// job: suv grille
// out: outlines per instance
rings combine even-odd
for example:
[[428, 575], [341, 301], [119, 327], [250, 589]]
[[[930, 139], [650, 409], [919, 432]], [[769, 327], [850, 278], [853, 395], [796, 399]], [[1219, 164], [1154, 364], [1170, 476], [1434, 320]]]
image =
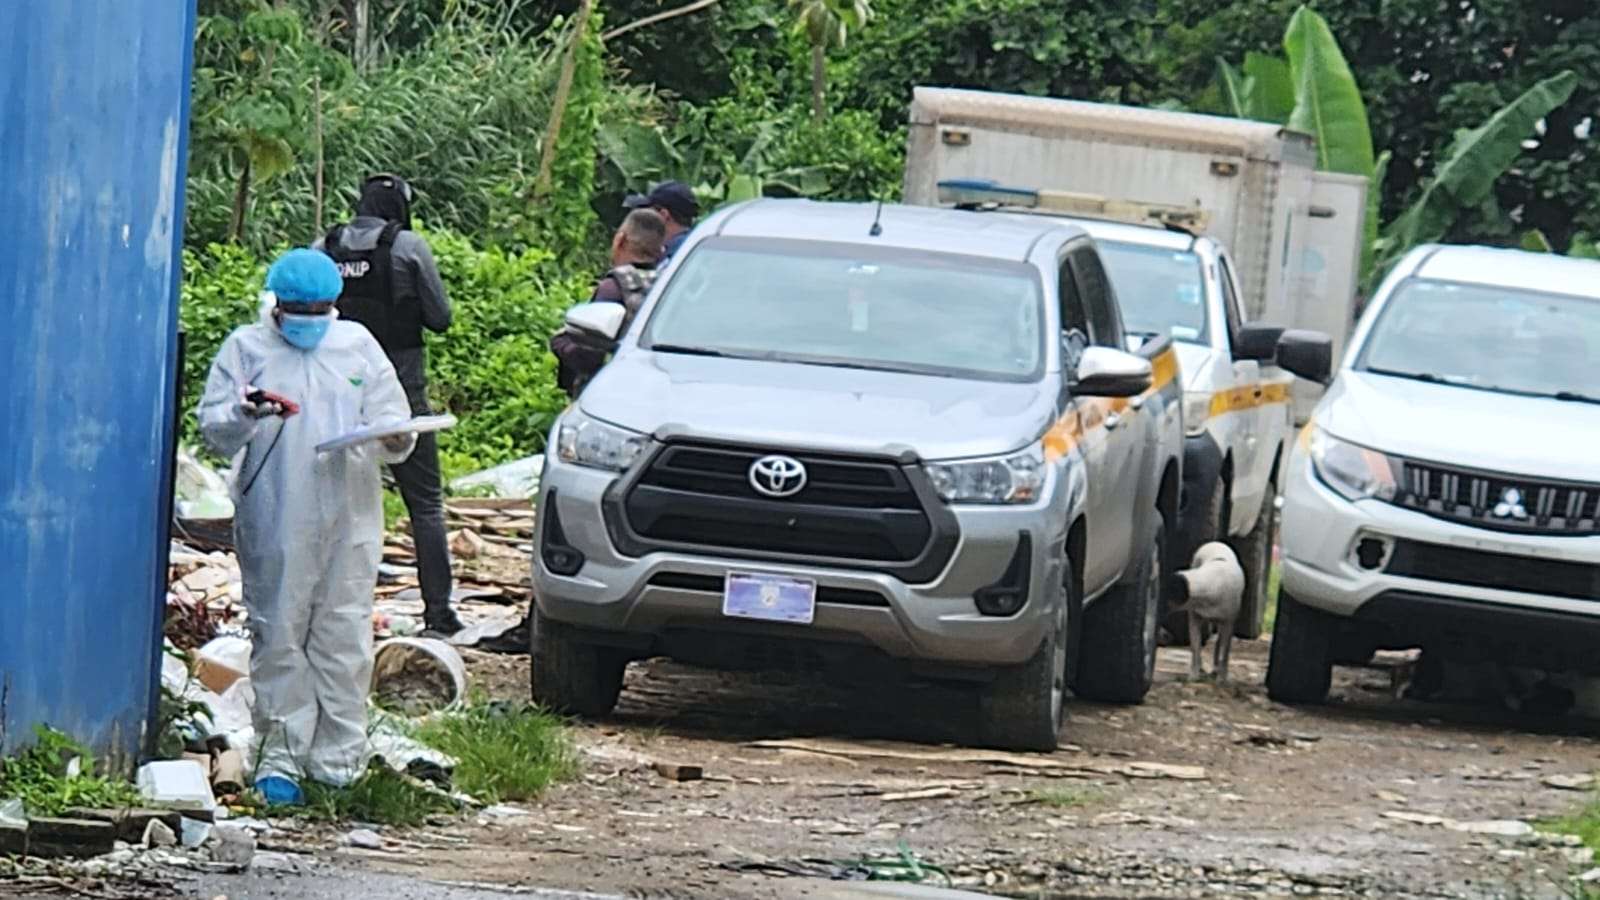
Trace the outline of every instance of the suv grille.
[[1398, 458], [1394, 463], [1397, 480], [1396, 504], [1437, 517], [1495, 530], [1533, 534], [1583, 536], [1600, 534], [1600, 484], [1587, 485], [1543, 480], [1523, 476], [1476, 471]]
[[738, 552], [759, 557], [838, 560], [868, 567], [902, 568], [923, 559], [935, 538], [935, 526], [905, 468], [893, 461], [792, 453], [807, 469], [806, 487], [790, 498], [774, 499], [759, 495], [749, 484], [748, 470], [768, 451], [700, 445], [671, 444], [658, 451], [626, 493], [622, 507], [628, 527], [645, 545], [640, 550], [670, 547]]

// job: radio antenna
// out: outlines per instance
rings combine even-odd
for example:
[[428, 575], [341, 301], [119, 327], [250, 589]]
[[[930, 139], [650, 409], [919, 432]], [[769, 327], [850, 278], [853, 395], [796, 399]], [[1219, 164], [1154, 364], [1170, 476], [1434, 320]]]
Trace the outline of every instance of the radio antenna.
[[881, 215], [883, 207], [883, 201], [881, 196], [877, 201], [875, 216], [869, 231], [869, 236], [876, 237], [882, 235]]

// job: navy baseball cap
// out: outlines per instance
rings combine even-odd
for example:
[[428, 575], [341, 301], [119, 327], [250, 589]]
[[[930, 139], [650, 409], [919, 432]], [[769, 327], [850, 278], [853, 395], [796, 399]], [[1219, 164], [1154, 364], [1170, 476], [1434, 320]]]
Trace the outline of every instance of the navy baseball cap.
[[649, 208], [658, 207], [666, 210], [682, 224], [691, 223], [699, 214], [699, 205], [692, 189], [680, 181], [666, 181], [657, 185], [647, 194], [629, 194], [624, 201], [624, 206], [629, 209]]

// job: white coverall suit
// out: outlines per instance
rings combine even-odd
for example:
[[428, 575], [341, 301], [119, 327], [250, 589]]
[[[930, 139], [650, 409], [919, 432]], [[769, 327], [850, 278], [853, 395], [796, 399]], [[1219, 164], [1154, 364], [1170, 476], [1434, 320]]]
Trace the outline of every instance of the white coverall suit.
[[[244, 450], [234, 463], [235, 536], [253, 645], [250, 676], [255, 695], [254, 724], [259, 753], [256, 778], [272, 775], [342, 786], [358, 778], [367, 763], [367, 704], [372, 668], [372, 608], [384, 526], [379, 463], [402, 463], [415, 445], [414, 435], [398, 455], [373, 442], [319, 456], [314, 446], [362, 427], [407, 422], [411, 410], [394, 370], [376, 340], [359, 324], [335, 321], [316, 348], [304, 351], [285, 341], [264, 304], [260, 322], [236, 330], [227, 338], [212, 365], [198, 413], [203, 437], [214, 451], [229, 458]], [[239, 407], [247, 386], [276, 393], [301, 405], [298, 415], [252, 419]], [[281, 427], [283, 435], [269, 457], [265, 455]], [[249, 494], [240, 493], [254, 477]]]

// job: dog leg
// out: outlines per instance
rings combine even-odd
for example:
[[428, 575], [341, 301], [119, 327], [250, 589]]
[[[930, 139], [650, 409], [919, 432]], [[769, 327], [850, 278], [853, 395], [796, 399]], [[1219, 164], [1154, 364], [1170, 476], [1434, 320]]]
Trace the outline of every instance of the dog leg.
[[1215, 651], [1215, 659], [1214, 668], [1216, 680], [1220, 684], [1225, 684], [1228, 680], [1228, 669], [1231, 652], [1231, 642], [1233, 637], [1231, 621], [1218, 624], [1218, 641]]
[[1189, 639], [1191, 652], [1190, 678], [1197, 681], [1203, 678], [1203, 670], [1202, 659], [1204, 638], [1202, 629], [1203, 625], [1200, 617], [1191, 612], [1188, 616]]

